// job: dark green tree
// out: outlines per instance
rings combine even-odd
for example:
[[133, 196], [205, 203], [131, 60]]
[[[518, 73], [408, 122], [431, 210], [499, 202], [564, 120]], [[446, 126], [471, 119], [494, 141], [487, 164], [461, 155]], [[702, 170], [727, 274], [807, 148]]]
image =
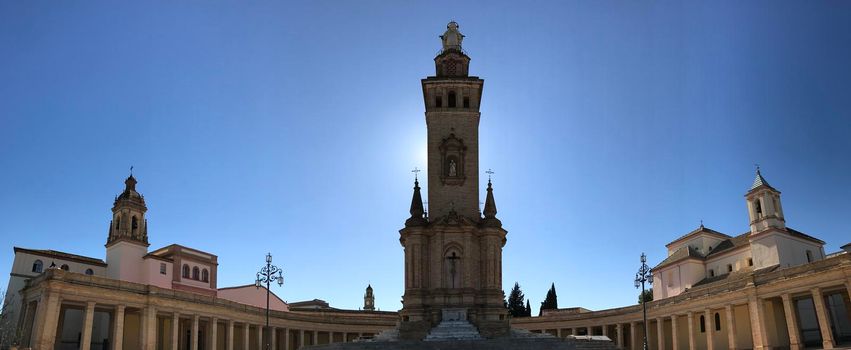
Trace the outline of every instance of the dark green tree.
[[550, 290], [548, 290], [545, 300], [541, 304], [539, 311], [539, 316], [543, 315], [542, 314], [543, 310], [553, 310], [558, 309], [557, 297], [554, 285], [554, 283], [552, 283]]
[[650, 288], [641, 293], [640, 294], [638, 298], [638, 303], [641, 304], [643, 300], [649, 302], [649, 301], [653, 301], [653, 290], [654, 289]]
[[530, 301], [528, 300], [526, 301], [525, 312], [525, 316], [527, 317], [531, 317], [531, 312]]
[[507, 306], [509, 313], [512, 317], [522, 317], [526, 316], [526, 309], [524, 305], [524, 301], [525, 297], [518, 283], [516, 282], [509, 295]]

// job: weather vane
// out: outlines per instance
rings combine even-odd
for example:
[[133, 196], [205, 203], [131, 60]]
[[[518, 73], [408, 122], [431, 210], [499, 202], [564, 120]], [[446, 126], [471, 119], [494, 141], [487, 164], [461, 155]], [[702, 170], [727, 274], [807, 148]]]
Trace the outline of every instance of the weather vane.
[[489, 168], [486, 172], [488, 175], [488, 179], [490, 182], [491, 178], [491, 175], [495, 173]]
[[134, 168], [131, 164], [130, 170], [130, 174], [132, 177], [133, 173], [133, 168]]

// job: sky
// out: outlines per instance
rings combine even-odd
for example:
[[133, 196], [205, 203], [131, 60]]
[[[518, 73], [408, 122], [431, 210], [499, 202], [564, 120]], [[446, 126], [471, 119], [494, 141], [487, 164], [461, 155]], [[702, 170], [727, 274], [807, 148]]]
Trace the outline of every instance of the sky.
[[426, 169], [426, 129], [420, 79], [434, 74], [433, 59], [448, 21], [458, 21], [471, 62], [470, 73], [485, 79], [480, 130], [480, 170], [492, 169], [498, 216], [509, 233], [503, 253], [503, 286], [506, 292], [518, 281], [535, 311], [554, 282], [560, 307], [579, 306], [596, 310], [635, 304], [638, 293], [632, 285], [642, 251], [653, 266], [666, 256], [665, 244], [701, 225], [735, 236], [749, 230], [744, 196], [759, 164], [767, 181], [780, 192], [788, 226], [823, 239], [828, 254], [850, 241], [851, 178], [851, 3], [835, 1], [538, 1], [534, 2], [352, 1], [141, 1], [0, 1], [0, 271], [10, 271], [14, 246], [55, 250], [103, 258], [113, 197], [121, 192], [131, 165], [147, 202], [150, 249], [176, 243], [218, 255], [220, 287], [252, 283], [268, 251], [284, 271], [285, 285], [272, 290], [287, 301], [324, 299], [336, 308], [361, 308], [365, 286], [372, 284], [380, 310], [399, 310], [403, 291], [403, 251], [398, 239], [410, 206], [414, 167]]

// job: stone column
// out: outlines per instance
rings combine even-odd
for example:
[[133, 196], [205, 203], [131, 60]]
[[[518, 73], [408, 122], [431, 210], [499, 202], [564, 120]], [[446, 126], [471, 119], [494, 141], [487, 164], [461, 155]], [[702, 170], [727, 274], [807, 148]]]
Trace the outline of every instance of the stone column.
[[179, 350], [179, 313], [174, 311], [172, 318], [171, 346], [171, 350]]
[[125, 306], [123, 305], [117, 305], [113, 314], [113, 332], [110, 340], [113, 344], [113, 350], [122, 350], [123, 348], [124, 321]]
[[289, 337], [289, 328], [284, 328], [283, 332], [284, 334], [282, 340], [284, 347], [283, 345], [283, 350], [291, 350], [289, 346], [290, 346]]
[[[562, 335], [561, 328], [558, 328], [556, 334], [558, 338], [562, 338]], [[328, 332], [332, 335], [334, 333], [330, 332]], [[329, 341], [329, 343], [331, 342], [333, 341]]]
[[277, 328], [272, 326], [270, 329], [269, 342], [270, 340], [271, 349], [273, 350], [277, 350], [277, 342], [276, 340], [278, 331]]
[[93, 319], [95, 308], [95, 302], [91, 301], [86, 304], [83, 324], [81, 337], [80, 344], [80, 349], [84, 349], [87, 350], [91, 348], [92, 333], [93, 323]]
[[767, 337], [764, 331], [765, 330], [763, 301], [755, 296], [749, 297], [748, 306], [751, 326], [754, 350], [762, 350], [767, 348]]
[[53, 349], [55, 344], [56, 332], [57, 332], [59, 316], [61, 307], [61, 302], [57, 293], [46, 293], [41, 296], [37, 306], [35, 323], [30, 342], [35, 344], [34, 349]]
[[689, 343], [689, 349], [692, 350], [696, 350], [696, 344], [694, 330], [694, 313], [690, 311], [687, 314], [688, 327]]
[[665, 344], [664, 323], [664, 318], [660, 317], [656, 319], [657, 323], [657, 333], [658, 349], [661, 350], [665, 350]]
[[634, 349], [638, 349], [640, 348], [638, 344], [636, 335], [637, 333], [637, 329], [636, 331], [637, 326], [637, 322], [631, 322], [630, 325], [630, 336], [631, 348]]
[[232, 320], [228, 320], [227, 323], [227, 329], [226, 350], [234, 350], [234, 321]]
[[217, 333], [218, 329], [217, 324], [218, 326], [218, 318], [216, 317], [211, 317], [209, 331], [210, 339], [209, 348], [212, 350], [217, 350], [217, 345], [218, 337]]
[[153, 306], [149, 306], [142, 309], [141, 326], [141, 334], [140, 341], [142, 350], [156, 350], [157, 326], [156, 322], [157, 310]]
[[725, 306], [725, 316], [727, 329], [728, 343], [728, 349], [733, 350], [737, 350], [736, 339], [736, 329], [735, 314], [732, 305], [729, 304]]
[[[314, 346], [318, 344], [318, 333], [320, 333], [316, 330], [312, 331], [312, 345]], [[361, 337], [363, 333], [359, 333], [359, 337]]]
[[305, 346], [305, 332], [302, 328], [302, 330], [299, 330], [299, 344], [297, 348], [298, 349], [299, 349]]
[[710, 309], [705, 309], [704, 315], [705, 319], [706, 340], [707, 348], [709, 350], [714, 350], [713, 338], [713, 334], [715, 326], [714, 323], [714, 318], [712, 314]]
[[588, 336], [592, 336], [593, 334], [593, 327], [589, 326], [587, 328], [587, 334]]
[[834, 349], [834, 341], [831, 329], [830, 320], [820, 288], [813, 288], [811, 291], [812, 295], [823, 342], [823, 349]]
[[617, 324], [616, 325], [616, 333], [617, 333], [616, 337], [617, 337], [616, 341], [617, 347], [622, 349], [624, 346], [623, 324], [619, 323]]
[[677, 317], [674, 313], [669, 317], [671, 318], [672, 326], [672, 349], [677, 350], [678, 348], [678, 338]]
[[192, 332], [191, 337], [191, 349], [194, 350], [198, 350], [198, 346], [199, 326], [200, 318], [199, 320], [199, 315], [195, 314], [196, 315], [193, 315], [192, 327], [191, 332]]
[[247, 322], [245, 323], [244, 324], [244, 338], [243, 336], [244, 342], [244, 346], [243, 350], [249, 350], [250, 348], [250, 326], [248, 322]]
[[801, 350], [801, 345], [799, 339], [799, 333], [794, 306], [788, 293], [781, 295], [787, 327], [788, 332], [789, 336], [790, 346], [790, 350]]
[[257, 328], [257, 341], [259, 349], [266, 350], [265, 345], [263, 337], [263, 333], [264, 331], [263, 326], [258, 325]]

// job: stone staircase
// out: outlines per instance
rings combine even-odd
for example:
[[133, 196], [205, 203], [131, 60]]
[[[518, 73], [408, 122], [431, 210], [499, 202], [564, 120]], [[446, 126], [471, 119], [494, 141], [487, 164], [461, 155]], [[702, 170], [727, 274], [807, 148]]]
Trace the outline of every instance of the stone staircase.
[[452, 321], [443, 321], [431, 330], [424, 340], [425, 341], [447, 341], [470, 340], [479, 340], [483, 339], [476, 328], [466, 320], [454, 320]]

